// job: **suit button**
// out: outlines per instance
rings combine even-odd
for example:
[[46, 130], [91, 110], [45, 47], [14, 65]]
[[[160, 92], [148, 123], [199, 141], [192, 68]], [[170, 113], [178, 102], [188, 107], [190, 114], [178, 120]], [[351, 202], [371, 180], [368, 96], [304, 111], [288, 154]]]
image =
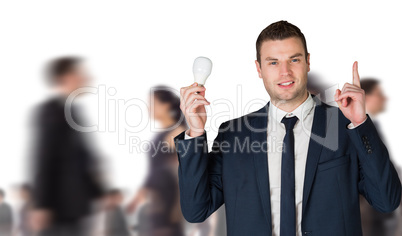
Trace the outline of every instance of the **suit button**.
[[372, 149], [368, 149], [367, 152], [369, 154], [373, 153], [372, 152]]
[[369, 145], [364, 146], [367, 148], [365, 149], [371, 149], [371, 146]]
[[368, 140], [364, 140], [363, 142], [365, 145], [369, 145], [369, 141]]
[[368, 140], [367, 136], [365, 135], [363, 135], [362, 138], [363, 142], [364, 141]]

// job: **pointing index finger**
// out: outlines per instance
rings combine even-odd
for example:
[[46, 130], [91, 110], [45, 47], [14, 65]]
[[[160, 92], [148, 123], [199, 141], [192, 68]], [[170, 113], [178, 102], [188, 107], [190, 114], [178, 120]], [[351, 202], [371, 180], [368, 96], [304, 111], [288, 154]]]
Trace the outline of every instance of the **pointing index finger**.
[[355, 85], [359, 87], [359, 88], [361, 87], [360, 83], [360, 79], [358, 71], [358, 63], [356, 60], [353, 65], [353, 85]]

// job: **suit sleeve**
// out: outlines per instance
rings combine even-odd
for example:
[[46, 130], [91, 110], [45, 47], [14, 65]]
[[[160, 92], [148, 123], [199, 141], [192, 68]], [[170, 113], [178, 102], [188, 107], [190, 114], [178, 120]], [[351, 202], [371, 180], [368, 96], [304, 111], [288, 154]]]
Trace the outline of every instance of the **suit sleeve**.
[[180, 202], [183, 215], [187, 221], [194, 223], [198, 222], [202, 222], [206, 219], [224, 203], [222, 184], [222, 154], [220, 146], [223, 140], [222, 124], [213, 145], [212, 151], [208, 153], [208, 148], [206, 132], [202, 135], [198, 137], [190, 139], [184, 139], [185, 133], [184, 131], [175, 138], [176, 149], [179, 161], [179, 167], [178, 172], [179, 178], [180, 198]]
[[360, 192], [375, 209], [381, 212], [390, 212], [394, 210], [399, 206], [401, 199], [401, 183], [396, 170], [390, 159], [388, 151], [381, 139], [370, 117], [368, 116], [367, 120], [356, 128], [347, 130], [352, 142], [356, 148], [359, 160], [360, 178], [358, 186]]

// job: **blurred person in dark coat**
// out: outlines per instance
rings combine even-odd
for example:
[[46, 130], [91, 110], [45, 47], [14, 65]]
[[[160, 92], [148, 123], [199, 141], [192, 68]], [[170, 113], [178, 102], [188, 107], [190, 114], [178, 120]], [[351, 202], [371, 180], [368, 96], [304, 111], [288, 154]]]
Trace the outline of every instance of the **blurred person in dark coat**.
[[[34, 169], [33, 184], [34, 189], [33, 200], [35, 210], [33, 216], [33, 226], [35, 230], [40, 232], [39, 235], [47, 236], [72, 235], [77, 236], [86, 235], [85, 231], [89, 226], [83, 224], [83, 219], [91, 213], [91, 207], [94, 200], [102, 196], [103, 191], [98, 172], [96, 168], [97, 164], [95, 156], [82, 133], [70, 126], [66, 119], [65, 108], [66, 100], [72, 92], [87, 85], [88, 78], [79, 58], [71, 57], [64, 57], [53, 60], [47, 67], [47, 78], [57, 91], [57, 95], [47, 100], [36, 109], [37, 113], [34, 121], [35, 131]], [[76, 107], [73, 105], [70, 110], [74, 123], [83, 124]]]
[[135, 227], [140, 236], [183, 236], [183, 224], [184, 220], [181, 211], [179, 200], [178, 177], [177, 173], [178, 169], [178, 162], [174, 145], [173, 137], [185, 130], [187, 126], [180, 108], [180, 98], [175, 94], [171, 88], [164, 86], [158, 86], [153, 88], [150, 97], [150, 114], [152, 119], [160, 123], [162, 129], [155, 136], [151, 142], [151, 149], [148, 153], [149, 161], [149, 170], [145, 182], [134, 198], [128, 206], [128, 212], [134, 212], [140, 204], [145, 204], [142, 208], [138, 210], [139, 219], [138, 226]]
[[4, 190], [0, 189], [0, 236], [11, 236], [13, 225], [12, 209], [10, 205], [4, 201], [5, 197], [5, 194]]
[[125, 215], [121, 207], [123, 200], [123, 196], [120, 190], [114, 189], [108, 192], [106, 200], [107, 204], [106, 215], [106, 232], [105, 236], [130, 236], [131, 234], [126, 220]]
[[[368, 236], [398, 236], [402, 235], [401, 227], [402, 228], [401, 206], [398, 210], [391, 213], [382, 213], [375, 210], [367, 201], [363, 196], [360, 196], [360, 203], [363, 235]], [[361, 81], [361, 88], [365, 91], [366, 103], [366, 111], [371, 117], [383, 141], [387, 141], [383, 134], [379, 123], [377, 120], [378, 115], [385, 111], [386, 107], [387, 98], [384, 94], [381, 86], [379, 80], [372, 78], [363, 78]], [[395, 167], [401, 177], [401, 170], [395, 164]]]

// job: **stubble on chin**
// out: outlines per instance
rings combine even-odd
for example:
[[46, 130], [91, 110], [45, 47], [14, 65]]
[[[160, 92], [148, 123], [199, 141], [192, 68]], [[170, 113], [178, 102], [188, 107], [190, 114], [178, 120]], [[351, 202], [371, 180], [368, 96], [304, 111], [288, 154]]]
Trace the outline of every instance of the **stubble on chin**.
[[271, 103], [272, 101], [275, 105], [276, 106], [280, 106], [280, 104], [297, 102], [300, 101], [305, 98], [306, 93], [307, 95], [307, 90], [305, 89], [300, 89], [295, 91], [283, 93], [276, 93], [276, 91], [272, 97], [270, 94], [271, 99]]

